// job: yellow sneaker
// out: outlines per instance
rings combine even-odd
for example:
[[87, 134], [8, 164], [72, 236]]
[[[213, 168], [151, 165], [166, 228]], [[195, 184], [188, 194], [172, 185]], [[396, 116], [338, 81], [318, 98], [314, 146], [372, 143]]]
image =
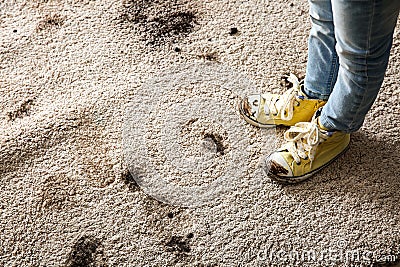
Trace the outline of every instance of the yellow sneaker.
[[332, 162], [346, 150], [350, 141], [350, 135], [339, 131], [331, 131], [324, 129], [319, 125], [318, 118], [322, 108], [316, 112], [311, 122], [300, 122], [286, 131], [284, 137], [287, 143], [267, 157], [266, 162], [268, 170], [268, 175], [271, 179], [281, 183], [291, 184], [300, 182], [308, 178]]
[[292, 126], [299, 122], [305, 122], [310, 121], [314, 113], [321, 107], [325, 105], [326, 101], [315, 99], [310, 99], [302, 92], [300, 83], [296, 75], [290, 74], [288, 81], [292, 83], [293, 87], [281, 95], [268, 93], [262, 94], [249, 95], [239, 103], [239, 110], [245, 120], [252, 125], [263, 128], [267, 128], [276, 125]]

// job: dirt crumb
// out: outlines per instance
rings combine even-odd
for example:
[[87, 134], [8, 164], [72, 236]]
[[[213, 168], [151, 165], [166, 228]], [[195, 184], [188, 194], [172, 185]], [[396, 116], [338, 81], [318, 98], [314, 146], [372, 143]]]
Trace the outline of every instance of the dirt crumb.
[[230, 35], [234, 35], [238, 33], [238, 29], [236, 27], [232, 27], [230, 30]]

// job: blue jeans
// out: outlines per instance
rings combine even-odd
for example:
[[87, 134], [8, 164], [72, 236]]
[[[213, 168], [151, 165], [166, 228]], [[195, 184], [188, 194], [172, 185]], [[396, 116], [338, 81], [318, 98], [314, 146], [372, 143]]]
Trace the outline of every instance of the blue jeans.
[[376, 98], [383, 81], [387, 67], [393, 38], [393, 34], [400, 8], [400, 0], [310, 0], [310, 14], [312, 25], [309, 40], [308, 59], [304, 90], [309, 97], [328, 100], [321, 113], [320, 122], [323, 126], [329, 129], [342, 131], [348, 133], [356, 131], [362, 126], [366, 115]]

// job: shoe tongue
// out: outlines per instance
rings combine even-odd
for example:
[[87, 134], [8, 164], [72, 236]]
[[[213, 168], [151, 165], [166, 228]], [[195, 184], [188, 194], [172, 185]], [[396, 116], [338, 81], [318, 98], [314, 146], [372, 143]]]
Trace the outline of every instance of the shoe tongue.
[[317, 119], [318, 125], [318, 126], [321, 130], [329, 132], [330, 130], [321, 124], [321, 123], [319, 119], [320, 118]]
[[323, 126], [320, 122], [319, 118], [318, 117], [317, 122], [318, 126], [321, 132], [327, 136], [329, 137], [333, 135], [335, 131], [333, 130], [331, 130]]
[[320, 116], [322, 111], [322, 107], [315, 112], [315, 113], [313, 117], [313, 121], [316, 120], [318, 126], [321, 131], [325, 134], [329, 136], [330, 135], [334, 133], [336, 131], [326, 128], [320, 121]]
[[301, 86], [299, 91], [297, 92], [299, 93], [297, 97], [303, 100], [305, 99], [309, 99], [309, 97], [305, 94], [304, 89], [304, 88], [305, 87]]

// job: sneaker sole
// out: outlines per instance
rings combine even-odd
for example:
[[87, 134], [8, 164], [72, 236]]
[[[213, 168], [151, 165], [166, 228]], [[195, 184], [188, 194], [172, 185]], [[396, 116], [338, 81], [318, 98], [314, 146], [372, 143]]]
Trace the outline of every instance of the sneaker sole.
[[281, 184], [286, 185], [291, 185], [299, 183], [304, 181], [308, 179], [324, 168], [331, 164], [331, 163], [337, 159], [342, 155], [349, 149], [350, 145], [348, 145], [345, 149], [332, 159], [324, 165], [315, 170], [311, 172], [301, 176], [289, 177], [286, 178], [278, 176], [273, 174], [267, 173], [267, 176], [272, 180]]

